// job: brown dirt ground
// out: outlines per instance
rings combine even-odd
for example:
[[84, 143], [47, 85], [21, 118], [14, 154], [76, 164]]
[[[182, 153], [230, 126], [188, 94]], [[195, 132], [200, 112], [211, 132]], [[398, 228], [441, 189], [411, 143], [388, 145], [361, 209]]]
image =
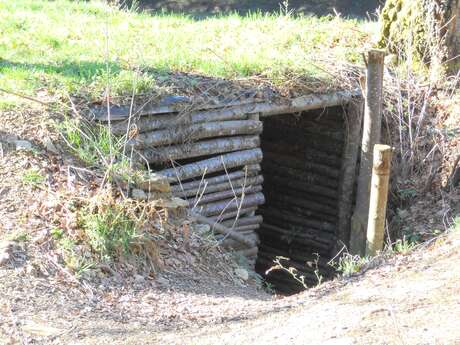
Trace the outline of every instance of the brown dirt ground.
[[460, 344], [460, 330], [457, 325], [460, 317], [460, 234], [456, 233], [442, 237], [430, 246], [418, 249], [407, 256], [397, 256], [362, 275], [332, 282], [293, 297], [277, 299], [227, 280], [201, 276], [192, 286], [181, 287], [177, 282], [190, 281], [190, 277], [165, 276], [148, 286], [137, 286], [134, 281], [118, 287], [102, 285], [98, 287], [70, 286], [49, 277], [37, 277], [20, 268], [0, 269], [0, 334], [1, 344], [32, 343], [51, 344], [306, 344]]

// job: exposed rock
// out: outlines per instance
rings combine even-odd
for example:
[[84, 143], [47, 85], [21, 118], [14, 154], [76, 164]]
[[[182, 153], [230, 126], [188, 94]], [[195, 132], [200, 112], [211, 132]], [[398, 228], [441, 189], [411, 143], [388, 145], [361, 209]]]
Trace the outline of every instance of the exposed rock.
[[28, 151], [32, 150], [33, 146], [32, 143], [26, 140], [17, 140], [14, 143], [17, 151], [18, 150], [23, 150]]
[[238, 278], [239, 278], [244, 281], [247, 281], [249, 278], [249, 274], [247, 270], [240, 268], [234, 270], [235, 274]]
[[142, 200], [147, 200], [148, 198], [148, 196], [143, 190], [135, 188], [134, 190], [133, 188], [131, 194], [132, 198]]
[[13, 256], [14, 252], [18, 250], [18, 246], [16, 242], [12, 241], [0, 241], [0, 266], [2, 266], [6, 265], [13, 260]]

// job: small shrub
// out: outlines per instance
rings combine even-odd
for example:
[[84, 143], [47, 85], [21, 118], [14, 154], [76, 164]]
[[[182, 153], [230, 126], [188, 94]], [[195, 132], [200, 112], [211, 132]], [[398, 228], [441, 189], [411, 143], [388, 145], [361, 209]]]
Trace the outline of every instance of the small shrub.
[[88, 209], [84, 210], [80, 219], [83, 227], [89, 239], [89, 243], [95, 252], [99, 254], [103, 260], [109, 261], [119, 255], [128, 255], [130, 252], [130, 246], [136, 236], [136, 222], [128, 216], [122, 206], [115, 204], [105, 206], [92, 211]]
[[90, 257], [82, 247], [84, 247], [77, 244], [77, 242], [66, 235], [62, 232], [55, 232], [55, 234], [59, 233], [61, 237], [57, 241], [58, 248], [60, 249], [63, 259], [67, 267], [71, 269], [75, 274], [77, 279], [81, 278], [85, 274], [91, 269], [95, 266], [95, 264]]
[[397, 240], [393, 246], [393, 252], [397, 253], [398, 254], [406, 255], [415, 248], [416, 244], [417, 243], [408, 239], [405, 236], [401, 239]]
[[358, 255], [352, 255], [347, 253], [339, 258], [337, 262], [331, 264], [336, 270], [340, 272], [346, 277], [350, 276], [361, 271], [364, 266], [370, 262], [370, 257], [362, 257]]
[[36, 187], [44, 183], [45, 179], [45, 175], [44, 177], [40, 172], [40, 171], [35, 168], [30, 168], [24, 172], [21, 179], [23, 183], [31, 186]]
[[77, 155], [82, 161], [91, 166], [104, 165], [110, 165], [114, 159], [121, 156], [120, 154], [122, 146], [121, 142], [111, 134], [106, 126], [96, 126], [93, 124], [90, 128], [90, 125], [80, 121], [70, 119], [66, 119], [58, 126], [62, 135], [71, 149], [75, 151]]
[[450, 226], [450, 231], [456, 233], [460, 233], [460, 216], [455, 218], [453, 223], [451, 227]]

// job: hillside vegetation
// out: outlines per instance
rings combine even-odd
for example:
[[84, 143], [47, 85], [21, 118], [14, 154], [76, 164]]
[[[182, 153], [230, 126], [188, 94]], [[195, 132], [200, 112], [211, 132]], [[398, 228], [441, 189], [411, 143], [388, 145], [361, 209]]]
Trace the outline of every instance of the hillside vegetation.
[[[354, 20], [347, 20], [337, 17], [313, 17], [255, 13], [242, 16], [235, 14], [197, 20], [185, 15], [157, 13], [137, 13], [118, 9], [101, 2], [25, 0], [5, 1], [0, 4], [0, 89], [31, 96], [58, 97], [67, 94], [85, 96], [90, 101], [100, 100], [110, 84], [111, 97], [152, 92], [175, 92], [167, 88], [186, 82], [186, 89], [193, 89], [195, 74], [216, 78], [256, 78], [258, 82], [280, 84], [307, 77], [317, 82], [334, 82], [329, 67], [343, 63], [360, 64], [362, 49], [376, 25]], [[16, 104], [18, 98], [2, 97], [0, 104]], [[177, 82], [177, 73], [191, 74]]]

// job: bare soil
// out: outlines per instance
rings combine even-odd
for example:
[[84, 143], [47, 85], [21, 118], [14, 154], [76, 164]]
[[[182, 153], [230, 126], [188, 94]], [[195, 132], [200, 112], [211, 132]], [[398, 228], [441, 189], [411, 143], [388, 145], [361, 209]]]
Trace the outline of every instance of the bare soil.
[[[460, 330], [457, 325], [460, 318], [460, 234], [444, 236], [430, 246], [418, 249], [408, 256], [397, 256], [362, 275], [331, 282], [301, 294], [286, 298], [272, 297], [230, 279], [200, 276], [193, 281], [191, 277], [163, 276], [148, 285], [129, 281], [117, 286], [103, 285], [97, 287], [71, 286], [52, 278], [34, 276], [30, 270], [6, 268], [0, 269], [0, 340], [1, 344], [31, 343], [72, 344], [343, 344], [460, 344]], [[188, 282], [188, 286], [181, 286], [181, 282]]]

